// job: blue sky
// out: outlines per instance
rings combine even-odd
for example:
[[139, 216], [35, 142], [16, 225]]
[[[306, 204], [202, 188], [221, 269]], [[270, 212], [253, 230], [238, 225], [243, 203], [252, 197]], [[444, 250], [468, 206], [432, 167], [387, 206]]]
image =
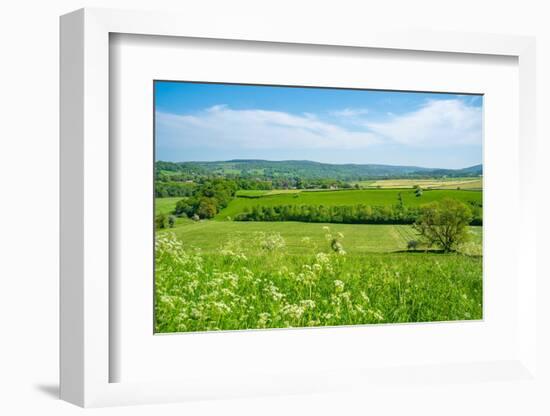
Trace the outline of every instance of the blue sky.
[[155, 113], [156, 159], [168, 161], [206, 161], [235, 159], [310, 160], [329, 163], [369, 163], [449, 168], [460, 168], [482, 163], [482, 95], [440, 94], [315, 88], [234, 85], [155, 81]]

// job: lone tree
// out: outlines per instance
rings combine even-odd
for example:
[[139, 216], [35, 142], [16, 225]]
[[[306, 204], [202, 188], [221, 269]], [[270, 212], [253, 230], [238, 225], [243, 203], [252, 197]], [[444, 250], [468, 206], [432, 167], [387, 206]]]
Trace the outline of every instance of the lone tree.
[[447, 198], [437, 202], [433, 202], [422, 207], [420, 216], [413, 226], [426, 241], [429, 246], [436, 245], [440, 246], [444, 252], [453, 251], [457, 245], [467, 240], [468, 236], [467, 227], [470, 223], [473, 217], [470, 208], [465, 204], [456, 200]]

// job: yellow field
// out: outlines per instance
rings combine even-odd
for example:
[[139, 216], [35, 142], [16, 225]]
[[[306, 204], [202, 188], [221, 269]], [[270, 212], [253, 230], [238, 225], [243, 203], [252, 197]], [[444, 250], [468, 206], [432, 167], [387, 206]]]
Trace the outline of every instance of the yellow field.
[[416, 186], [420, 186], [424, 189], [457, 189], [457, 188], [469, 190], [478, 189], [482, 189], [482, 178], [453, 178], [451, 179], [389, 179], [374, 181], [370, 181], [367, 183], [359, 183], [361, 186], [369, 188], [384, 188], [388, 189], [407, 188], [412, 188]]

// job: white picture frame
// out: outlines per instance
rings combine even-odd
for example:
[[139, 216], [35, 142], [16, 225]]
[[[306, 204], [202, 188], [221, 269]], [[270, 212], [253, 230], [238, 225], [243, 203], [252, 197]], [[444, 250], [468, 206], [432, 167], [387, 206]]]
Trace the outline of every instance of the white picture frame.
[[[303, 32], [268, 24], [251, 23], [248, 27], [221, 20], [209, 26], [188, 16], [160, 13], [91, 9], [83, 9], [61, 17], [61, 303], [60, 307], [61, 327], [60, 351], [61, 369], [61, 398], [84, 407], [178, 401], [206, 398], [240, 397], [268, 394], [319, 392], [347, 389], [360, 390], [366, 386], [391, 385], [416, 378], [425, 382], [427, 391], [435, 391], [434, 380], [449, 382], [457, 380], [479, 386], [487, 374], [500, 374], [509, 382], [537, 382], [536, 291], [537, 275], [534, 245], [536, 225], [533, 177], [535, 166], [535, 40], [529, 37], [456, 33], [405, 32], [365, 30]], [[114, 308], [109, 277], [113, 261], [110, 257], [110, 172], [114, 172], [109, 145], [109, 108], [110, 86], [109, 66], [110, 34], [121, 34], [233, 40], [290, 44], [420, 51], [448, 54], [501, 55], [517, 58], [519, 70], [519, 209], [520, 217], [515, 250], [521, 272], [517, 294], [517, 353], [498, 362], [484, 361], [458, 364], [451, 362], [402, 369], [382, 368], [370, 370], [339, 368], [323, 373], [291, 373], [287, 371], [274, 376], [240, 379], [233, 374], [222, 373], [214, 380], [195, 376], [176, 381], [112, 382], [111, 366], [119, 358], [111, 347], [110, 312]]]

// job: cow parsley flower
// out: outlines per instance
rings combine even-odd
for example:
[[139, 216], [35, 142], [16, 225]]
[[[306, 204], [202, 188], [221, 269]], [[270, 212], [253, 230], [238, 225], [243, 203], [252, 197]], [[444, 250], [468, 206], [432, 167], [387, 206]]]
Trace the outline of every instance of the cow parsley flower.
[[336, 292], [343, 292], [345, 284], [340, 280], [334, 280], [334, 283]]

